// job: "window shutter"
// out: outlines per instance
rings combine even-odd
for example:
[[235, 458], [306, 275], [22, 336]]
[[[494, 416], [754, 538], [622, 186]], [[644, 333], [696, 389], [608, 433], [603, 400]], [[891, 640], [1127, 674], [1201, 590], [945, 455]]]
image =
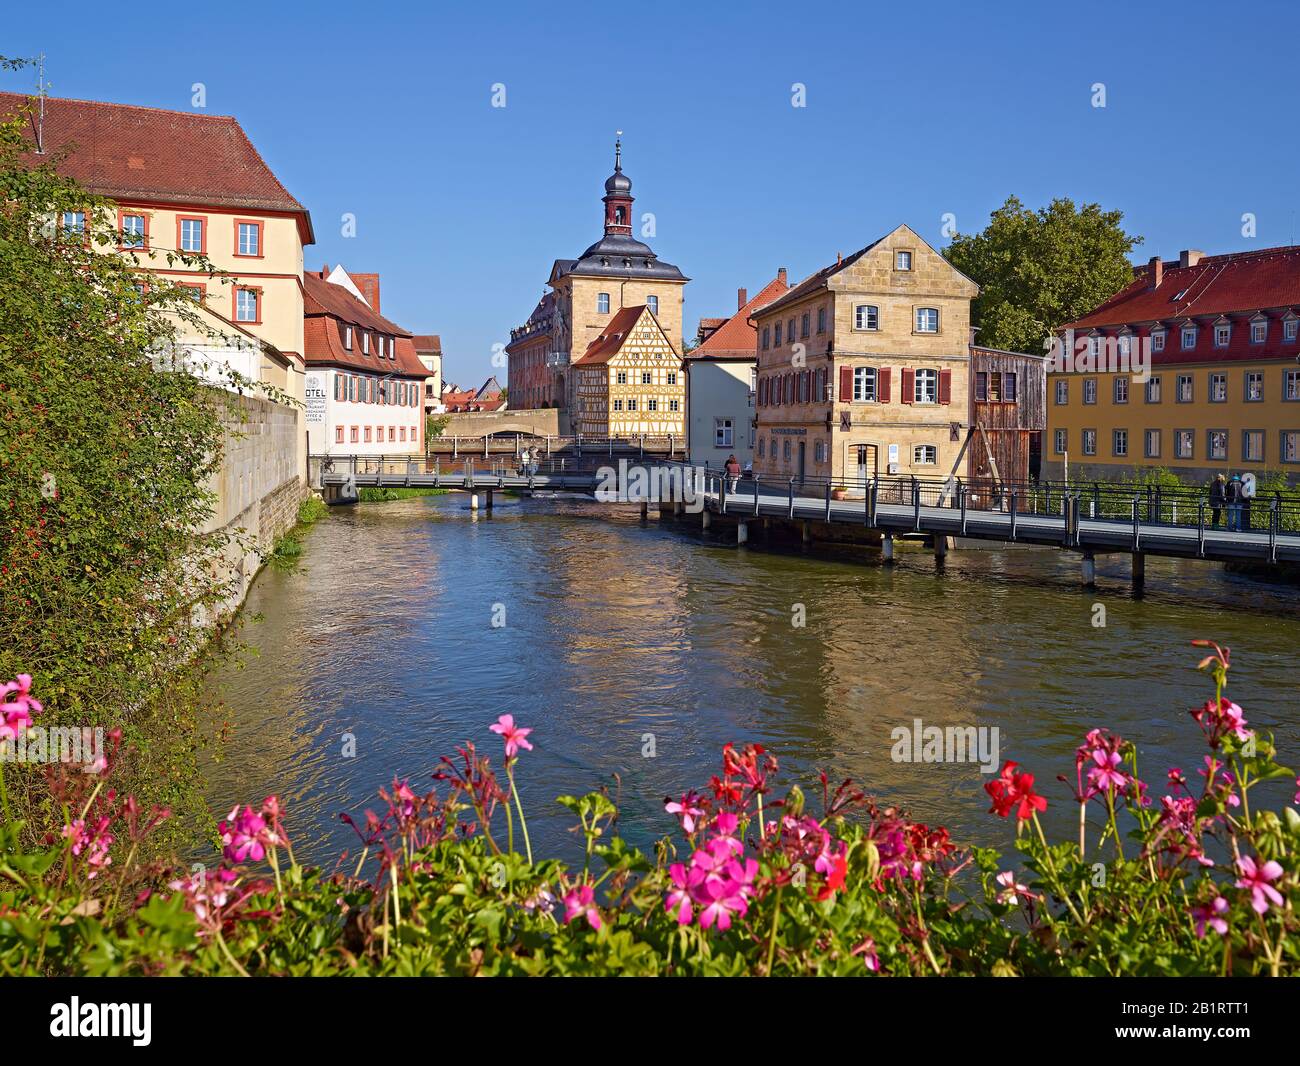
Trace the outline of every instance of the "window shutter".
[[902, 368], [901, 387], [901, 394], [900, 399], [903, 404], [910, 404], [914, 402], [915, 386], [915, 376], [913, 368]]
[[952, 374], [951, 370], [944, 369], [940, 371], [939, 378], [939, 394], [938, 396], [940, 404], [951, 404], [951, 392]]
[[840, 394], [839, 398], [841, 402], [850, 402], [852, 398], [852, 378], [853, 372], [851, 366], [842, 366], [840, 369]]
[[877, 372], [877, 402], [882, 403], [889, 403], [891, 400], [891, 377], [892, 371], [890, 367], [882, 367]]
[[759, 380], [758, 389], [758, 405], [763, 407], [766, 403], [766, 379]]

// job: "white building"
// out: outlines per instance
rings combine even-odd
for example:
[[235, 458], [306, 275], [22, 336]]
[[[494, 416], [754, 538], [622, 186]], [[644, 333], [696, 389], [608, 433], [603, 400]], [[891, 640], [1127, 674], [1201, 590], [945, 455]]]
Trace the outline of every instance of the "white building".
[[[342, 266], [304, 273], [305, 354], [307, 367], [306, 396], [306, 424], [311, 454], [407, 457], [424, 456], [424, 384], [428, 371], [417, 356], [412, 335], [375, 311]], [[367, 287], [377, 301], [378, 275], [365, 275]]]
[[757, 372], [757, 332], [749, 320], [753, 312], [787, 292], [788, 285], [785, 267], [780, 269], [777, 276], [751, 300], [744, 289], [738, 290], [737, 312], [728, 319], [704, 319], [700, 321], [699, 344], [686, 355], [682, 363], [687, 374], [687, 430], [691, 462], [720, 467], [734, 454], [744, 468], [752, 462], [755, 434], [755, 384]]

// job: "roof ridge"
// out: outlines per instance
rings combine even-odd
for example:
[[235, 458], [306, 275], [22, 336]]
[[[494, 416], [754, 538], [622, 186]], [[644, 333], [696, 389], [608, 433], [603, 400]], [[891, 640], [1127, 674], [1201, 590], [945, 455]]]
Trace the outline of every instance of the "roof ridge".
[[[228, 114], [202, 114], [194, 111], [158, 107], [150, 105], [141, 105], [72, 97], [45, 96], [47, 102], [64, 102], [90, 105], [100, 107], [119, 108], [190, 117], [200, 120], [224, 120], [238, 125], [238, 117]], [[15, 92], [11, 90], [0, 90], [0, 96], [12, 96], [35, 100], [40, 98], [33, 94]]]

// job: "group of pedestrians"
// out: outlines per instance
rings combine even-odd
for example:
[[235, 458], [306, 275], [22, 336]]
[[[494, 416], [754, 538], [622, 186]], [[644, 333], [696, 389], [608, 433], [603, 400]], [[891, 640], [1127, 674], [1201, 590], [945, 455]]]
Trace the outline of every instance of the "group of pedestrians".
[[1218, 528], [1221, 512], [1227, 511], [1227, 531], [1251, 530], [1251, 497], [1246, 494], [1245, 487], [1240, 474], [1233, 474], [1230, 480], [1220, 473], [1211, 483], [1209, 491], [1209, 502], [1213, 528]]

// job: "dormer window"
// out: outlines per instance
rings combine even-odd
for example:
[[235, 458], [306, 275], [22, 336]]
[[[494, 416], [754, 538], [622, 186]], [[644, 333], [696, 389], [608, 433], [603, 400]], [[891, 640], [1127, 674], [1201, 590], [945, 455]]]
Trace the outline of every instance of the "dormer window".
[[1153, 352], [1160, 352], [1164, 350], [1165, 345], [1166, 333], [1162, 328], [1158, 330], [1153, 330], [1151, 334], [1151, 344]]
[[1131, 355], [1131, 336], [1125, 332], [1118, 337], [1118, 352], [1120, 356], [1126, 359]]
[[1250, 338], [1252, 344], [1261, 344], [1266, 343], [1268, 327], [1267, 321], [1261, 320], [1256, 320], [1251, 323], [1251, 333]]
[[370, 352], [370, 334], [366, 331], [362, 336], [362, 351], [364, 355], [368, 355]]
[[1294, 318], [1289, 318], [1284, 323], [1284, 340], [1287, 342], [1294, 342], [1297, 338], [1297, 326], [1300, 319]]
[[1224, 323], [1217, 323], [1214, 328], [1214, 344], [1216, 348], [1226, 348], [1229, 344], [1231, 333], [1231, 328], [1230, 324]]
[[1195, 326], [1184, 326], [1181, 331], [1181, 348], [1185, 351], [1194, 349], [1196, 345], [1197, 335], [1197, 330]]
[[353, 330], [351, 326], [346, 326], [344, 333], [344, 341], [345, 349], [351, 351], [353, 348]]
[[1100, 348], [1100, 336], [1093, 335], [1088, 338], [1088, 352], [1091, 357], [1095, 359], [1099, 356]]

